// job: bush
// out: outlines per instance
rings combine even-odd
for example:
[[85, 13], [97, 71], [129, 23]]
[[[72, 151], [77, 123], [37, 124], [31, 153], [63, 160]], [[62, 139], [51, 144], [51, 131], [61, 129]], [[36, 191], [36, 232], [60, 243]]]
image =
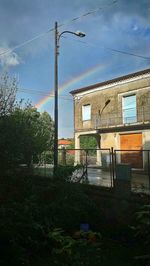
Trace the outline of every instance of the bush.
[[[67, 242], [68, 246], [71, 241], [71, 245], [65, 252], [61, 254], [65, 260], [65, 254], [67, 251], [67, 261], [71, 260], [71, 256], [69, 252], [76, 252], [77, 256], [79, 256], [78, 246], [83, 247], [93, 254], [94, 250], [93, 246], [89, 245], [89, 249], [87, 249], [87, 244], [83, 241], [75, 240], [68, 236], [79, 229], [81, 223], [89, 223], [91, 227], [94, 231], [94, 225], [98, 219], [98, 209], [91, 199], [81, 190], [81, 185], [66, 183], [53, 183], [48, 180], [41, 179], [12, 178], [1, 180], [0, 192], [0, 199], [1, 203], [0, 210], [0, 245], [2, 252], [0, 260], [1, 265], [12, 265], [16, 266], [24, 264], [25, 265], [30, 265], [29, 263], [32, 258], [48, 256], [53, 252], [53, 258], [57, 256], [55, 250], [52, 249], [51, 243], [53, 242], [50, 236], [55, 228], [61, 228], [69, 235], [59, 232], [60, 237], [63, 237], [64, 241], [60, 247], [60, 250], [64, 249], [63, 245]], [[51, 264], [54, 265], [61, 265], [59, 264]]]
[[83, 168], [83, 166], [79, 165], [74, 166], [70, 165], [64, 166], [60, 165], [57, 167], [57, 171], [55, 173], [54, 179], [58, 181], [73, 182], [75, 181], [73, 177], [73, 173], [77, 172], [76, 173], [76, 177], [79, 172], [80, 172], [80, 176]]
[[98, 234], [91, 232], [81, 232], [83, 231], [78, 232], [78, 235], [71, 236], [65, 235], [63, 231], [59, 229], [55, 229], [55, 230], [51, 232], [48, 234], [49, 238], [52, 242], [52, 262], [56, 265], [84, 265], [88, 266], [93, 265], [94, 266], [100, 265], [101, 259], [101, 251], [100, 247], [101, 241], [100, 234]]
[[144, 206], [140, 208], [140, 210], [135, 213], [135, 219], [134, 226], [132, 226], [133, 231], [134, 229], [136, 239], [140, 241], [143, 244], [150, 247], [150, 205], [144, 205]]

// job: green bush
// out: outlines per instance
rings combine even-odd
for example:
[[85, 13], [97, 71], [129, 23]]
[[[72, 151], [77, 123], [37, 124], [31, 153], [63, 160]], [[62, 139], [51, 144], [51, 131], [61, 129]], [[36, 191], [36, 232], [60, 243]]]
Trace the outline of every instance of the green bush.
[[82, 171], [83, 166], [79, 165], [74, 166], [72, 165], [66, 165], [68, 166], [64, 165], [66, 166], [59, 165], [57, 168], [57, 171], [55, 173], [54, 180], [61, 181], [69, 182], [73, 182], [73, 178], [72, 177], [74, 172], [76, 171], [80, 171], [80, 170]]
[[[0, 245], [2, 252], [0, 260], [0, 264], [4, 266], [7, 265], [12, 265], [16, 266], [24, 264], [25, 265], [30, 265], [31, 258], [36, 258], [47, 256], [51, 256], [50, 254], [54, 252], [52, 249], [50, 234], [54, 228], [62, 228], [68, 235], [72, 235], [72, 232], [76, 231], [80, 228], [80, 223], [89, 223], [92, 229], [95, 230], [94, 226], [98, 219], [99, 214], [98, 209], [91, 199], [83, 192], [80, 185], [62, 182], [58, 183], [58, 182], [53, 183], [49, 180], [26, 178], [9, 178], [1, 180], [0, 193], [0, 198], [1, 202], [0, 209]], [[75, 249], [78, 255], [77, 246], [84, 243], [79, 241], [75, 242]], [[65, 241], [74, 241], [64, 235]], [[74, 246], [71, 246], [71, 250], [74, 250]], [[68, 254], [68, 260], [70, 260], [69, 253]], [[89, 249], [94, 247], [90, 245]], [[66, 255], [62, 254], [63, 258]]]
[[91, 232], [84, 232], [80, 231], [78, 235], [71, 236], [65, 235], [63, 231], [60, 229], [54, 229], [56, 230], [52, 231], [48, 234], [49, 238], [52, 242], [52, 253], [51, 253], [53, 265], [84, 265], [88, 266], [93, 265], [94, 266], [100, 265], [101, 259], [101, 247], [100, 249], [101, 239], [100, 234], [98, 234]]
[[135, 233], [135, 237], [141, 242], [142, 240], [142, 245], [149, 246], [150, 248], [150, 205], [144, 205], [144, 206], [140, 208], [140, 210], [135, 213], [135, 219], [134, 226], [132, 226], [132, 230], [133, 229]]

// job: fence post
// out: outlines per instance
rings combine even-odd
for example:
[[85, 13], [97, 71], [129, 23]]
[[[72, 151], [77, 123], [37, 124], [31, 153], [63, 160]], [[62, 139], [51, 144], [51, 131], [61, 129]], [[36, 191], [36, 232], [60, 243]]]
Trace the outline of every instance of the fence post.
[[85, 170], [86, 174], [86, 179], [87, 177], [87, 173], [88, 175], [87, 168], [88, 162], [87, 158], [88, 154], [88, 150], [86, 150], [86, 163], [85, 161], [86, 167], [86, 172]]
[[150, 188], [150, 151], [148, 151], [148, 169], [149, 183], [149, 190]]
[[65, 165], [66, 165], [66, 150], [64, 146], [62, 149], [62, 164]]
[[97, 147], [96, 152], [96, 163], [98, 166], [102, 166], [101, 152], [100, 148], [101, 144], [100, 146], [101, 141], [101, 137], [100, 134], [96, 134], [96, 138], [95, 136], [96, 140]]
[[111, 147], [111, 158], [112, 170], [112, 174], [111, 183], [111, 187], [115, 186], [114, 185], [114, 171], [115, 173], [114, 168], [114, 149], [115, 148]]

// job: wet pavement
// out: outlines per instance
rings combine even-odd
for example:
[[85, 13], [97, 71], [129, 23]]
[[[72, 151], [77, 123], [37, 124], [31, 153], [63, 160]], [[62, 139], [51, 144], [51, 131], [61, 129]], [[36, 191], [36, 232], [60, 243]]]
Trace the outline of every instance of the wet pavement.
[[111, 175], [109, 171], [103, 171], [102, 169], [88, 168], [88, 179], [90, 184], [102, 186], [109, 187], [111, 187]]
[[[93, 168], [92, 167], [88, 168], [88, 178], [89, 184], [100, 186], [109, 187], [111, 187], [111, 183], [113, 186], [113, 182], [112, 177], [110, 171], [105, 171], [101, 169], [97, 168]], [[148, 174], [139, 173], [135, 172], [132, 172], [131, 183], [132, 191], [139, 192], [145, 192], [149, 194], [150, 193], [149, 178]]]

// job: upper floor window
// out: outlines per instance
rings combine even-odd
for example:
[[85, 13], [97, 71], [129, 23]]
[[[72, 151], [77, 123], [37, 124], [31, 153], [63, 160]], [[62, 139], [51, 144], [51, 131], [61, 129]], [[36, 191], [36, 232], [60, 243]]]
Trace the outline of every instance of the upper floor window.
[[133, 123], [137, 121], [136, 103], [136, 95], [127, 95], [129, 96], [124, 96], [122, 100], [123, 117], [123, 123]]
[[82, 121], [91, 120], [91, 105], [89, 104], [85, 105], [83, 105], [82, 108]]

